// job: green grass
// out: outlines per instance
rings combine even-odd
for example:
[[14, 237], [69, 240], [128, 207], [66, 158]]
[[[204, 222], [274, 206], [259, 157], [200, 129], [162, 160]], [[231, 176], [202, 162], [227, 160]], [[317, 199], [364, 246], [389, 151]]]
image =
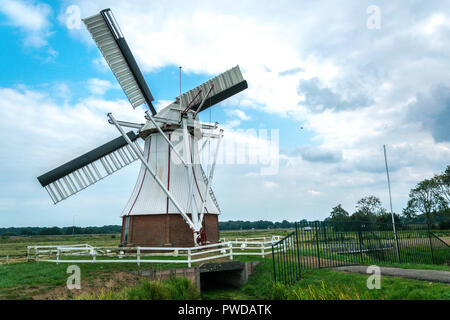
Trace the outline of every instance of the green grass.
[[146, 279], [142, 279], [139, 285], [117, 291], [111, 290], [103, 290], [98, 294], [93, 294], [81, 295], [76, 298], [78, 300], [195, 300], [201, 298], [197, 290], [191, 282], [185, 278], [177, 278], [173, 277], [162, 281], [150, 281]]
[[429, 270], [446, 271], [450, 271], [450, 266], [448, 265], [440, 265], [428, 264], [408, 263], [379, 263], [378, 266], [394, 267], [408, 269], [416, 269]]
[[343, 273], [326, 269], [307, 270], [302, 272], [302, 280], [295, 285], [291, 286], [273, 283], [272, 276], [272, 264], [271, 259], [265, 259], [265, 262], [258, 267], [257, 271], [242, 288], [228, 288], [203, 292], [202, 299], [279, 299], [283, 300], [290, 299], [315, 299], [336, 300], [347, 299], [358, 300], [362, 299], [367, 300], [375, 299], [380, 300], [405, 300], [416, 299], [427, 300], [450, 299], [450, 285], [446, 284], [383, 276], [380, 290], [368, 290], [366, 283], [368, 275]]
[[[382, 277], [382, 290], [368, 290], [366, 286], [367, 276], [358, 274], [346, 274], [328, 270], [306, 270], [302, 272], [303, 279], [298, 285], [293, 287], [280, 285], [274, 286], [272, 280], [272, 259], [268, 256], [255, 275], [251, 277], [249, 282], [241, 288], [226, 288], [206, 292], [202, 295], [204, 299], [356, 299], [449, 299], [450, 286], [442, 284], [431, 284], [427, 282], [398, 278]], [[29, 299], [38, 294], [43, 294], [64, 288], [68, 276], [66, 272], [68, 264], [59, 264], [40, 262], [31, 262], [27, 263], [13, 263], [9, 265], [0, 265], [0, 299]], [[4, 255], [25, 254], [27, 245], [45, 245], [86, 243], [95, 246], [117, 247], [121, 238], [117, 235], [88, 235], [86, 236], [51, 236], [11, 237], [7, 239], [0, 239], [0, 257]], [[140, 268], [134, 263], [98, 264], [80, 264], [82, 279], [93, 286], [99, 288], [118, 272], [127, 272], [142, 269], [161, 269], [183, 267], [187, 265], [165, 263], [161, 264], [142, 264]], [[251, 231], [238, 231], [221, 232], [221, 237], [257, 237], [268, 236], [273, 234], [286, 235], [293, 230], [259, 230]], [[105, 290], [101, 293], [90, 293], [85, 297], [104, 299], [117, 297], [127, 299], [133, 296], [128, 291], [120, 290]], [[384, 264], [380, 262], [373, 264], [418, 269], [429, 269], [450, 271], [450, 266], [412, 263], [404, 264]], [[237, 256], [235, 260], [245, 261], [262, 260], [258, 256]], [[340, 260], [347, 257], [329, 253], [328, 257], [321, 251], [322, 257]], [[135, 295], [136, 299], [144, 296], [142, 292]], [[121, 291], [122, 296], [114, 296]], [[135, 290], [139, 291], [140, 286], [136, 286]], [[72, 256], [70, 259], [81, 259]], [[239, 248], [234, 250], [239, 253]]]
[[[88, 244], [95, 247], [118, 247], [120, 243], [120, 234], [107, 234], [103, 235], [66, 235], [44, 236], [39, 235], [29, 236], [16, 236], [0, 237], [0, 259], [3, 259], [7, 255], [11, 257], [18, 256], [26, 257], [27, 246], [52, 245], [67, 245], [87, 243]], [[268, 237], [275, 234], [283, 236], [288, 234], [294, 230], [288, 229], [273, 229], [269, 230], [260, 230], [224, 231], [220, 232], [220, 238], [249, 237]]]
[[[65, 287], [69, 274], [66, 273], [69, 264], [60, 264], [41, 262], [24, 262], [0, 266], [0, 299], [31, 299], [34, 295], [38, 294], [37, 289], [40, 289], [40, 293], [49, 292], [57, 288]], [[110, 279], [115, 273], [136, 271], [140, 269], [136, 264], [127, 263], [107, 264], [96, 263], [98, 264], [87, 263], [77, 265], [80, 266], [82, 283], [87, 283], [92, 284], [96, 281], [104, 282]], [[145, 269], [162, 269], [173, 268], [174, 264], [151, 264], [145, 265]]]

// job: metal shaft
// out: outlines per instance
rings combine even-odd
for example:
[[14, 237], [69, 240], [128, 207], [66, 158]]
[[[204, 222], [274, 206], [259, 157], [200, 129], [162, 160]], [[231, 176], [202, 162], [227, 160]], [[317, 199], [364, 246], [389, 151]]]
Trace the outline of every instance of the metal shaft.
[[391, 192], [390, 181], [389, 172], [387, 160], [386, 150], [386, 146], [384, 145], [383, 144], [385, 162], [387, 177], [389, 194], [390, 204], [391, 215], [395, 240], [396, 249], [397, 257], [398, 262], [400, 262], [400, 258], [398, 244], [398, 239], [395, 224], [394, 211], [393, 213], [392, 200]]
[[208, 91], [203, 99], [201, 103], [197, 109], [194, 114], [194, 117], [193, 118], [195, 119], [198, 113], [202, 110], [204, 103], [205, 103], [207, 98], [211, 92], [214, 87], [214, 84], [213, 84]]

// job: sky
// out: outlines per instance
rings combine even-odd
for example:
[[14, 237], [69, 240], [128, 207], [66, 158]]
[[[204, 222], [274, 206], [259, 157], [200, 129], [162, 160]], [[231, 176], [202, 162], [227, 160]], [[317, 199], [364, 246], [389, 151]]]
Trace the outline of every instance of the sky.
[[[105, 8], [111, 8], [153, 94], [157, 108], [164, 107], [179, 94], [179, 66], [183, 67], [182, 90], [186, 91], [238, 64], [249, 86], [247, 90], [201, 113], [202, 121], [218, 121], [225, 131], [224, 148], [241, 141], [251, 146], [271, 146], [259, 150], [259, 161], [253, 164], [222, 161], [216, 168], [213, 189], [222, 210], [219, 220], [323, 220], [338, 203], [352, 214], [358, 200], [371, 194], [379, 197], [386, 209], [390, 207], [382, 145], [387, 147], [394, 211], [398, 213], [406, 206], [409, 191], [420, 181], [443, 171], [450, 162], [450, 58], [450, 3], [445, 1], [365, 1], [246, 1], [226, 2], [204, 1], [84, 1], [1, 0], [0, 5], [0, 31], [2, 35], [0, 58], [0, 226], [70, 226], [97, 226], [121, 223], [120, 215], [133, 189], [139, 170], [137, 162], [66, 200], [54, 205], [36, 177], [118, 136], [117, 130], [107, 123], [107, 113], [112, 112], [117, 119], [143, 123], [144, 108], [133, 110], [80, 19], [93, 15]], [[270, 158], [278, 160], [275, 170], [267, 170]]]

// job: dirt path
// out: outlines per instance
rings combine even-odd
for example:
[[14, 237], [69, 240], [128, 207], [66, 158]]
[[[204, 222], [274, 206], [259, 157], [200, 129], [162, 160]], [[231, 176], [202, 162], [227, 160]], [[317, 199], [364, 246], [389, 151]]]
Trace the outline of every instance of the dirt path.
[[[448, 271], [425, 270], [411, 269], [394, 268], [388, 267], [381, 267], [381, 275], [390, 276], [396, 276], [400, 277], [413, 279], [433, 282], [450, 283], [450, 272]], [[334, 268], [332, 270], [347, 272], [356, 273], [366, 274], [367, 266], [347, 266]]]

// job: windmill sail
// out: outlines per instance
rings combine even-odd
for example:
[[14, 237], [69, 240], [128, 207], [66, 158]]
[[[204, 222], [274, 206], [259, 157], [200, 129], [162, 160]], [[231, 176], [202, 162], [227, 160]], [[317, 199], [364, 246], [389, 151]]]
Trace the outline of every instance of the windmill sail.
[[[244, 79], [238, 66], [237, 66], [223, 73], [193, 89], [181, 95], [181, 102], [183, 106], [193, 105], [189, 108], [195, 112], [200, 105], [201, 101], [198, 97], [203, 97], [213, 85], [212, 90], [204, 104], [202, 110], [204, 110], [236, 94], [248, 88], [248, 84]], [[201, 89], [201, 95], [198, 94]], [[192, 103], [195, 99], [197, 102]]]
[[120, 30], [110, 9], [105, 9], [98, 14], [82, 20], [86, 26], [119, 83], [134, 109], [146, 102], [154, 116], [157, 112], [151, 103], [154, 99], [134, 58]]
[[[138, 159], [123, 137], [121, 136], [65, 164], [42, 175], [37, 178], [40, 183], [47, 191], [55, 204], [69, 197], [133, 162]], [[130, 139], [137, 144], [136, 139], [139, 137], [132, 131], [126, 133]]]

